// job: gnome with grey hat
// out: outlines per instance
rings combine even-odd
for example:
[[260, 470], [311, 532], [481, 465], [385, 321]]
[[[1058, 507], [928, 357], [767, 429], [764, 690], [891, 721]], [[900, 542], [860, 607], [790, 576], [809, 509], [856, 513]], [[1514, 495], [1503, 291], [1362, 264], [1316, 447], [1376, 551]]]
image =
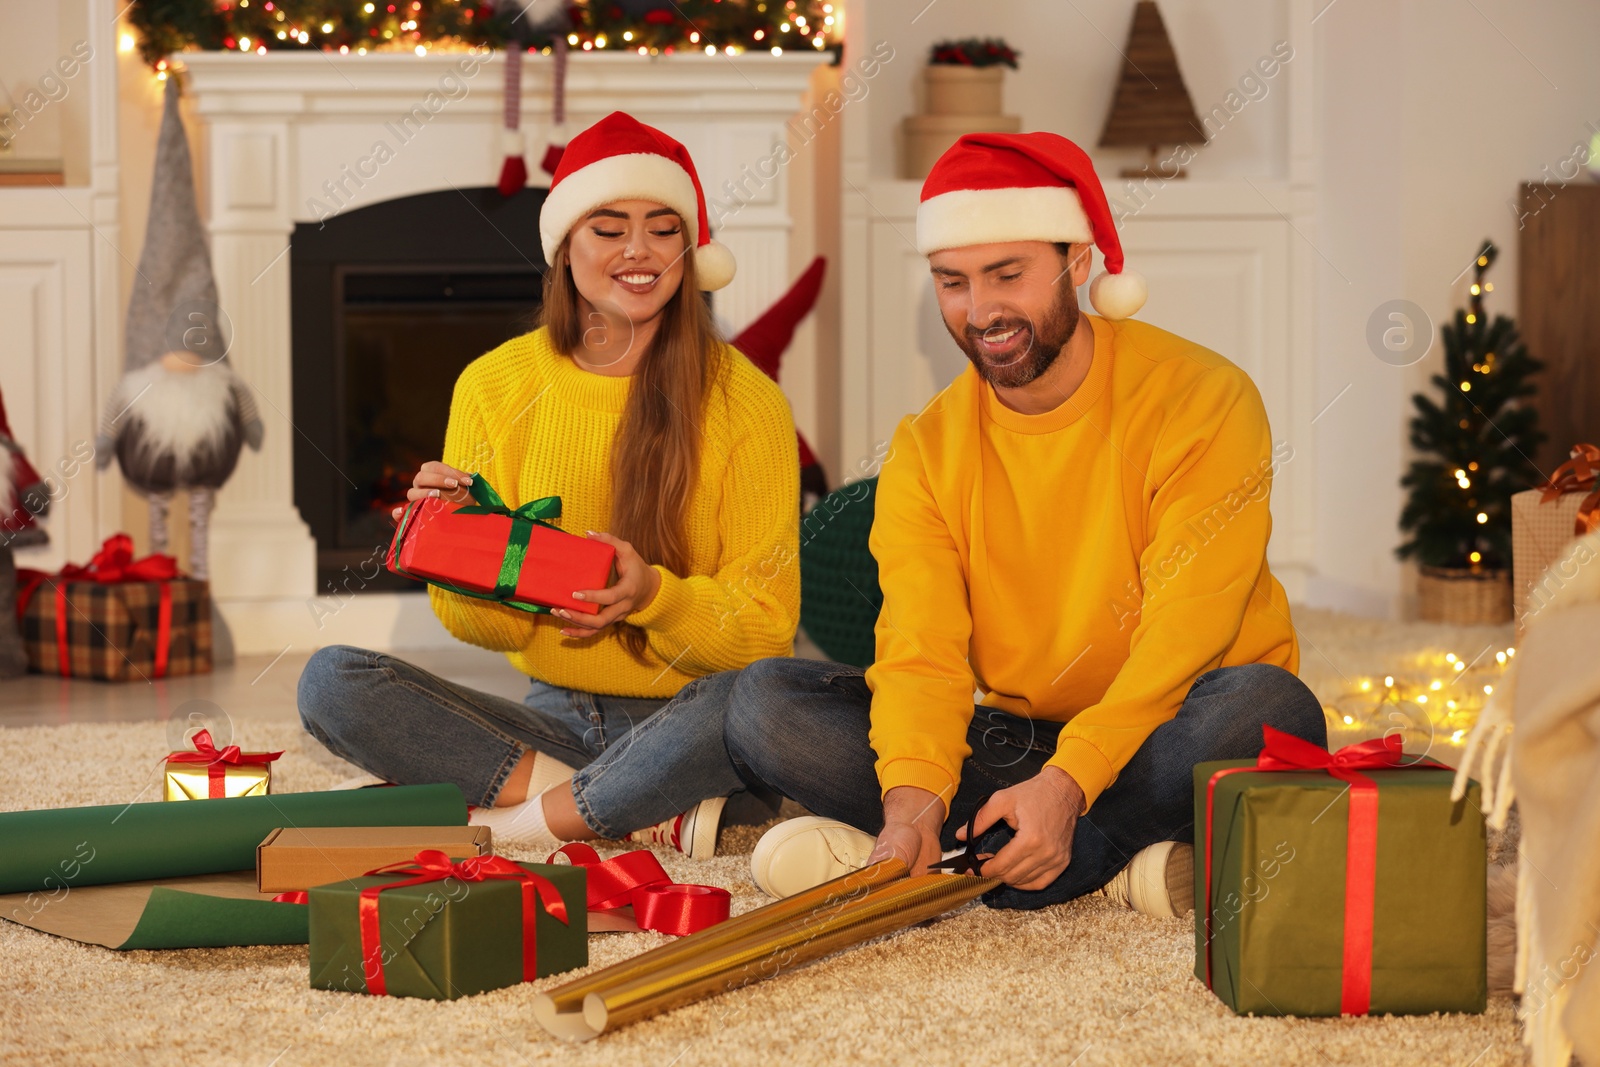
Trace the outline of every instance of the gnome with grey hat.
[[178, 81], [167, 80], [147, 229], [126, 321], [125, 374], [107, 403], [96, 444], [98, 465], [104, 470], [114, 452], [126, 481], [149, 499], [151, 551], [168, 550], [168, 518], [173, 492], [187, 490], [190, 526], [188, 572], [197, 579], [208, 579], [207, 530], [216, 492], [232, 474], [243, 444], [259, 451], [263, 430], [250, 389], [232, 370], [228, 361], [228, 323], [220, 307], [204, 232], [196, 204], [190, 154], [178, 107]]

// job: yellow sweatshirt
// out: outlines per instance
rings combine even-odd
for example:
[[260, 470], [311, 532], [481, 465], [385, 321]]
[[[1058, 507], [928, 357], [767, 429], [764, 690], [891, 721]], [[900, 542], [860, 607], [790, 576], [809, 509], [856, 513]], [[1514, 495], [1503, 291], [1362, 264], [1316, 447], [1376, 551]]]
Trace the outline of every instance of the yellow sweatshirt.
[[918, 786], [940, 795], [948, 807], [967, 755], [975, 687], [985, 705], [1027, 718], [1066, 723], [1049, 763], [1072, 775], [1092, 805], [1156, 727], [1174, 717], [1195, 679], [1217, 666], [1264, 662], [1297, 671], [1298, 651], [1285, 594], [1264, 561], [1271, 524], [1267, 500], [1275, 455], [1260, 394], [1244, 372], [1214, 352], [1147, 324], [1084, 315], [1095, 341], [1092, 365], [1078, 390], [1054, 410], [1030, 417], [1005, 407], [970, 366], [917, 416], [902, 420], [881, 473], [871, 543], [885, 600], [876, 628], [877, 657], [866, 678], [872, 690], [871, 733], [881, 787]]
[[[712, 382], [706, 401], [699, 478], [685, 515], [692, 560], [687, 575], [676, 575], [658, 566], [662, 585], [652, 602], [626, 619], [646, 630], [649, 644], [642, 662], [630, 656], [613, 627], [591, 638], [563, 638], [561, 620], [429, 587], [432, 606], [447, 629], [466, 642], [506, 653], [517, 670], [553, 685], [615, 696], [670, 697], [696, 676], [744, 666], [757, 658], [790, 655], [799, 612], [798, 539], [798, 462], [793, 416], [779, 387], [731, 347], [721, 380]], [[481, 472], [512, 507], [549, 494], [561, 497], [564, 511], [557, 524], [568, 533], [608, 532], [611, 507], [610, 450], [633, 379], [589, 373], [555, 351], [544, 328], [509, 341], [471, 363], [456, 382], [442, 459], [460, 470]]]

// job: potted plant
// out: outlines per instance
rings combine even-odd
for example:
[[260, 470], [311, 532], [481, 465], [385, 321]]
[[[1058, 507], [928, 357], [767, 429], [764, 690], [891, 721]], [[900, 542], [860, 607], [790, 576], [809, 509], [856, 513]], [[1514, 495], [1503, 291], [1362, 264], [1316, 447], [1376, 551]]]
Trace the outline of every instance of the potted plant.
[[999, 115], [1002, 111], [1002, 81], [1004, 68], [1017, 69], [1018, 53], [1001, 39], [966, 38], [935, 43], [931, 48], [929, 63], [924, 72], [926, 95], [925, 113], [931, 115]]

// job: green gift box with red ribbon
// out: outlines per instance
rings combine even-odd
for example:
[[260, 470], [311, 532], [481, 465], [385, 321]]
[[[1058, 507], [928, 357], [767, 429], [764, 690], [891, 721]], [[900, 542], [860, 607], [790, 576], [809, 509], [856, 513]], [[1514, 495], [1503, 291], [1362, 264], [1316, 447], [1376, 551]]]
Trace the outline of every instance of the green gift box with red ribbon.
[[1335, 752], [1264, 726], [1265, 747], [1257, 760], [1205, 762], [1194, 767], [1196, 847], [1196, 976], [1238, 1014], [1314, 1016], [1482, 1012], [1486, 1006], [1486, 837], [1476, 781], [1461, 801], [1451, 802], [1452, 769], [1402, 752], [1397, 734], [1347, 747]]
[[413, 860], [380, 868], [366, 876], [309, 889], [310, 984], [313, 988], [446, 1000], [467, 996], [582, 967], [587, 964], [586, 873], [583, 867], [516, 863], [495, 855], [453, 859], [436, 850], [425, 850]]

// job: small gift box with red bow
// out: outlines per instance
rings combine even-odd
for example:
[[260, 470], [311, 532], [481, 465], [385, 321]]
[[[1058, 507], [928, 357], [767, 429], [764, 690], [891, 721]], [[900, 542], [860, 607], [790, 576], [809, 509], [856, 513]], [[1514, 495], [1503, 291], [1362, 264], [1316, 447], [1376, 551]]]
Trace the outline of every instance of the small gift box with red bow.
[[154, 554], [135, 560], [129, 535], [118, 534], [106, 540], [102, 548], [86, 566], [68, 565], [54, 576], [35, 571], [19, 571], [18, 615], [31, 670], [40, 672], [108, 681], [149, 681], [160, 677], [211, 672], [211, 605], [207, 583], [183, 577], [172, 557]]
[[194, 749], [172, 752], [167, 756], [164, 772], [164, 800], [181, 800], [261, 796], [271, 793], [271, 764], [282, 756], [282, 752], [243, 753], [236, 744], [217, 749], [208, 730], [200, 729], [190, 739]]
[[1449, 799], [1454, 773], [1449, 767], [1402, 753], [1398, 735], [1364, 742], [1334, 752], [1264, 726], [1265, 747], [1257, 760], [1208, 762], [1195, 766], [1196, 888], [1196, 975], [1238, 1014], [1314, 1016], [1482, 1012], [1486, 1006], [1486, 838], [1476, 782], [1460, 803]]
[[616, 552], [608, 543], [567, 534], [549, 522], [561, 515], [560, 497], [544, 497], [511, 509], [481, 475], [475, 473], [469, 491], [475, 503], [461, 507], [435, 497], [409, 503], [398, 524], [386, 559], [389, 570], [464, 595], [501, 602], [524, 611], [546, 613], [553, 607], [586, 614], [598, 613], [598, 604], [572, 599], [572, 592], [608, 587]]
[[1593, 444], [1579, 444], [1570, 451], [1570, 459], [1556, 468], [1544, 485], [1512, 495], [1513, 602], [1517, 636], [1520, 641], [1528, 614], [1538, 610], [1561, 585], [1575, 576], [1576, 561], [1564, 558], [1574, 539], [1600, 528], [1600, 448]]
[[586, 966], [588, 959], [585, 919], [586, 877], [583, 867], [523, 864], [488, 855], [454, 860], [438, 850], [424, 850], [411, 861], [379, 868], [365, 876], [309, 889], [310, 984], [313, 988], [435, 999], [454, 999]]

